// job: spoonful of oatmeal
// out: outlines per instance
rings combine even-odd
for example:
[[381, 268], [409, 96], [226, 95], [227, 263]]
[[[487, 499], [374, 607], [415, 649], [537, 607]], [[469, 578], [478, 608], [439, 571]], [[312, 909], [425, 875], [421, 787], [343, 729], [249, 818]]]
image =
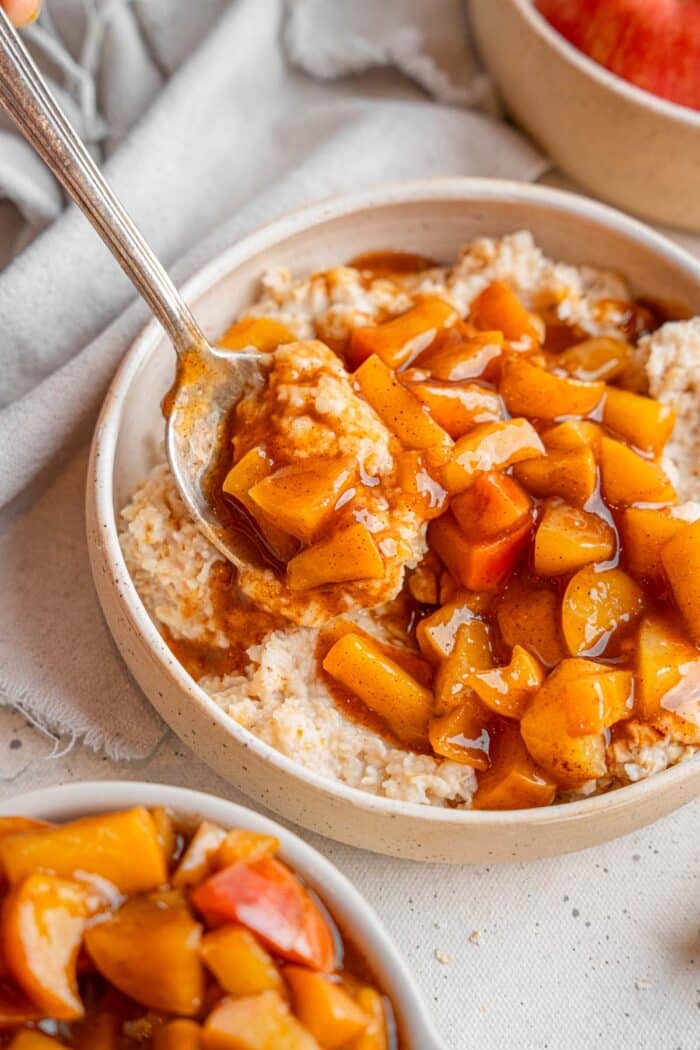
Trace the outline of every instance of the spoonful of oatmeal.
[[205, 535], [227, 559], [236, 564], [260, 563], [264, 552], [255, 541], [254, 532], [248, 528], [232, 529], [229, 521], [222, 522], [207, 493], [207, 483], [225, 428], [226, 418], [248, 384], [260, 373], [267, 357], [252, 349], [223, 349], [210, 345], [181, 295], [107, 183], [48, 88], [42, 76], [4, 11], [0, 8], [0, 103], [94, 227], [164, 328], [177, 354], [176, 380], [164, 403], [166, 419], [165, 444], [170, 466], [185, 504]]

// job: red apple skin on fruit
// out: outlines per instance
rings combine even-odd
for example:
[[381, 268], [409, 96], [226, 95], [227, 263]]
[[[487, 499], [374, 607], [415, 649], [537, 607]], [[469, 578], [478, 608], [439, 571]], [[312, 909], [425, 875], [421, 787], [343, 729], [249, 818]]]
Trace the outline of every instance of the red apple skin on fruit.
[[700, 0], [535, 0], [535, 5], [551, 25], [576, 47], [597, 62], [624, 79], [658, 96], [687, 107], [700, 110]]

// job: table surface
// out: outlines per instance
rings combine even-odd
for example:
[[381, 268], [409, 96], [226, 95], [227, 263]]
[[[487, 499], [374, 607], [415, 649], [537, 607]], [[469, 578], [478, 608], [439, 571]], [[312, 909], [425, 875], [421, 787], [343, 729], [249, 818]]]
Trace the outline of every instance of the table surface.
[[[577, 854], [522, 865], [453, 867], [392, 860], [338, 844], [303, 831], [301, 835], [333, 861], [371, 901], [411, 965], [432, 1008], [439, 1029], [452, 1050], [470, 1047], [531, 1050], [589, 1050], [591, 1043], [604, 1050], [700, 1050], [700, 798], [655, 825], [618, 841]], [[204, 790], [239, 801], [247, 801], [169, 734], [148, 761], [118, 765], [84, 748], [51, 738], [26, 723], [19, 713], [0, 707], [0, 799], [43, 786], [87, 779], [153, 780]], [[700, 238], [674, 234], [679, 242], [700, 254]], [[566, 185], [563, 179], [552, 176], [545, 181]]]

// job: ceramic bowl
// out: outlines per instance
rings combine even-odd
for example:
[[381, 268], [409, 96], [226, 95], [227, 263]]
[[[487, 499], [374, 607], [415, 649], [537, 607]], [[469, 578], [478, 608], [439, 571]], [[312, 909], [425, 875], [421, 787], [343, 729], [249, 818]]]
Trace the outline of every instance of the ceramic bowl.
[[210, 820], [226, 828], [237, 827], [277, 837], [281, 844], [280, 855], [324, 901], [344, 934], [367, 962], [379, 985], [393, 1002], [403, 1046], [408, 1050], [446, 1050], [436, 1032], [414, 979], [378, 916], [349, 881], [323, 856], [285, 828], [250, 810], [218, 797], [177, 787], [148, 783], [114, 781], [110, 782], [84, 782], [43, 789], [0, 802], [0, 815], [18, 815], [43, 819], [59, 823], [95, 813], [128, 808], [137, 805], [170, 807], [178, 815]]
[[700, 232], [700, 112], [661, 99], [614, 75], [569, 44], [534, 7], [533, 0], [470, 0], [470, 10], [478, 48], [498, 87], [509, 112], [564, 172], [599, 197], [653, 220]]
[[[88, 541], [95, 582], [106, 618], [131, 672], [165, 720], [196, 753], [233, 784], [269, 808], [312, 830], [357, 846], [409, 858], [457, 862], [488, 862], [539, 857], [583, 848], [630, 831], [665, 814], [700, 791], [700, 761], [694, 761], [607, 795], [554, 807], [516, 812], [473, 812], [418, 805], [377, 797], [316, 775], [283, 756], [234, 722], [198, 687], [172, 655], [138, 597], [117, 542], [117, 513], [156, 461], [164, 427], [158, 403], [171, 382], [175, 356], [155, 321], [137, 338], [112, 383], [95, 431], [87, 489]], [[615, 268], [628, 277], [634, 290], [663, 302], [678, 301], [700, 313], [700, 263], [637, 222], [585, 198], [545, 188], [499, 181], [455, 178], [380, 187], [323, 202], [279, 220], [232, 247], [193, 278], [184, 290], [209, 338], [214, 339], [254, 296], [262, 272], [270, 266], [287, 266], [298, 274], [319, 270], [368, 250], [386, 248], [410, 250], [437, 259], [453, 260], [460, 247], [477, 235], [498, 235], [528, 227], [553, 258]]]

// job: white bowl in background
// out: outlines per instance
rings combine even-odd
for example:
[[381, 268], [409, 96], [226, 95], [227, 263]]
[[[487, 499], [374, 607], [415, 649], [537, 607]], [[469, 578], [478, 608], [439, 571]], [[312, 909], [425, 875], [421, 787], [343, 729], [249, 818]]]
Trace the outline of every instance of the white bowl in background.
[[477, 46], [498, 87], [509, 112], [564, 172], [595, 194], [619, 206], [649, 219], [700, 232], [700, 113], [658, 97], [613, 74], [571, 45], [536, 9], [532, 0], [470, 0], [470, 10]]
[[[637, 829], [685, 803], [700, 792], [700, 760], [694, 760], [609, 794], [552, 807], [510, 812], [478, 812], [426, 806], [377, 797], [315, 774], [268, 746], [225, 714], [189, 676], [170, 651], [141, 602], [126, 567], [118, 541], [117, 514], [157, 460], [163, 432], [160, 399], [171, 383], [175, 356], [159, 326], [152, 321], [135, 341], [110, 386], [94, 435], [87, 485], [88, 545], [96, 587], [107, 622], [132, 673], [161, 715], [186, 743], [224, 778], [270, 809], [323, 835], [379, 852], [425, 861], [482, 862], [525, 860], [584, 848]], [[454, 259], [460, 247], [475, 236], [530, 228], [545, 251], [556, 259], [614, 268], [626, 275], [635, 291], [663, 302], [680, 302], [700, 314], [700, 262], [635, 220], [585, 198], [548, 188], [496, 180], [448, 178], [381, 186], [326, 201], [289, 215], [245, 238], [199, 272], [183, 289], [207, 335], [214, 340], [255, 295], [262, 272], [270, 266], [287, 266], [298, 274], [319, 270], [373, 249], [392, 248], [444, 260]]]
[[401, 1034], [401, 1045], [407, 1050], [446, 1050], [437, 1035], [414, 978], [377, 915], [351, 883], [323, 856], [284, 827], [248, 809], [216, 796], [161, 784], [115, 781], [74, 783], [42, 789], [0, 802], [0, 816], [25, 816], [60, 823], [96, 813], [124, 809], [139, 805], [168, 807], [177, 815], [206, 819], [227, 828], [241, 828], [277, 837], [281, 843], [280, 855], [323, 900], [343, 933], [367, 963], [379, 986], [392, 1002]]

